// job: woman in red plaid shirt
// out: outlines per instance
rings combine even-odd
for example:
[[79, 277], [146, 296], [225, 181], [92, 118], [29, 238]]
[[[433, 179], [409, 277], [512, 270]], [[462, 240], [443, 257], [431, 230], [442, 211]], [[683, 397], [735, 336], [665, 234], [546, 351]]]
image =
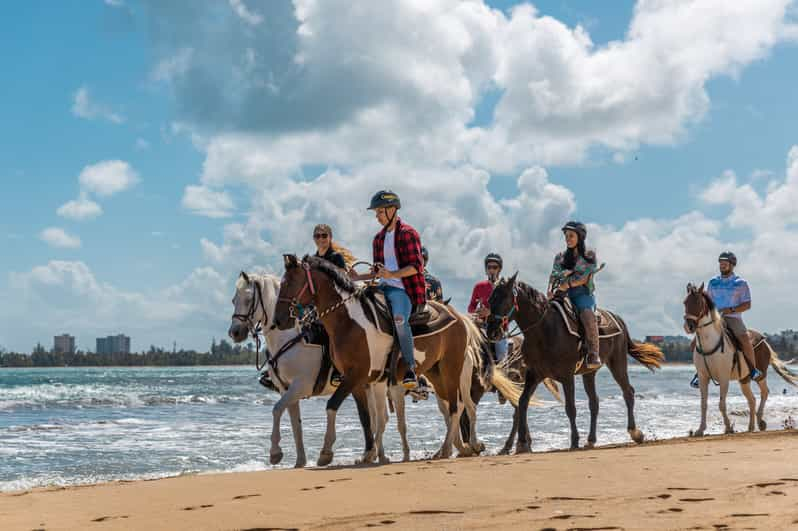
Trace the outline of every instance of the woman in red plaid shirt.
[[414, 307], [418, 308], [423, 307], [426, 302], [426, 288], [420, 238], [416, 230], [397, 216], [397, 212], [401, 205], [399, 197], [391, 191], [380, 191], [372, 197], [369, 209], [375, 211], [377, 220], [384, 227], [373, 239], [373, 254], [374, 270], [368, 274], [360, 275], [352, 271], [349, 275], [355, 280], [370, 280], [376, 277], [380, 279], [379, 287], [384, 293], [390, 304], [394, 319], [396, 332], [403, 359], [408, 369], [402, 381], [404, 388], [412, 390], [419, 386], [415, 371], [414, 346], [409, 319]]

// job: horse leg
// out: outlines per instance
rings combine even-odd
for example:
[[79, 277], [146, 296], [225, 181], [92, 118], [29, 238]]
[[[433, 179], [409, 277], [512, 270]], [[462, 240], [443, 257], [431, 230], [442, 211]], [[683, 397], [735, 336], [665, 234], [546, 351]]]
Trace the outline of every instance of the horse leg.
[[517, 431], [518, 433], [518, 440], [516, 448], [516, 453], [531, 453], [531, 438], [529, 432], [528, 421], [527, 416], [529, 401], [537, 386], [541, 380], [536, 373], [529, 369], [526, 371], [524, 387], [520, 397], [517, 411], [518, 423]]
[[693, 433], [694, 436], [699, 437], [703, 436], [707, 426], [706, 422], [707, 416], [708, 387], [709, 385], [709, 374], [698, 370], [700, 391], [701, 397], [701, 419], [699, 428]]
[[332, 461], [334, 454], [332, 447], [336, 439], [336, 432], [335, 425], [337, 412], [341, 404], [352, 391], [353, 388], [352, 379], [348, 373], [343, 378], [341, 383], [328, 401], [326, 407], [327, 423], [323, 446], [320, 453], [317, 463], [318, 466], [326, 466]]
[[595, 378], [596, 372], [592, 372], [583, 375], [582, 377], [585, 390], [589, 400], [590, 418], [590, 429], [587, 446], [588, 448], [592, 448], [595, 444], [597, 440], [596, 432], [597, 426], [597, 419], [599, 408], [599, 399], [596, 390]]
[[301, 416], [299, 401], [298, 401], [288, 406], [288, 407], [296, 449], [296, 460], [294, 468], [303, 468], [307, 463], [302, 431]]
[[726, 399], [729, 386], [729, 379], [726, 377], [721, 377], [719, 384], [719, 392], [720, 396], [719, 401], [719, 409], [721, 413], [725, 427], [725, 433], [727, 434], [734, 433], [734, 429], [727, 414]]
[[380, 464], [388, 464], [390, 461], [385, 454], [383, 439], [388, 417], [387, 412], [387, 387], [385, 383], [379, 383], [372, 386], [370, 392], [373, 398], [370, 402], [374, 404], [374, 416], [376, 420], [375, 425], [375, 443], [378, 453], [378, 460]]
[[767, 428], [767, 424], [765, 420], [764, 421], [765, 404], [769, 395], [769, 389], [767, 383], [767, 379], [765, 378], [757, 382], [760, 390], [760, 403], [757, 411], [757, 415], [758, 427], [760, 431], [765, 431]]
[[460, 427], [464, 427], [466, 423], [468, 428], [467, 432], [463, 430], [462, 437], [464, 440], [467, 436], [469, 446], [474, 455], [478, 455], [485, 450], [484, 444], [478, 440], [476, 427], [477, 421], [476, 405], [471, 394], [471, 375], [469, 372], [467, 382], [461, 382], [460, 389], [460, 395], [463, 400], [466, 414], [461, 417]]
[[577, 449], [578, 447], [579, 436], [576, 421], [575, 390], [574, 376], [570, 375], [561, 381], [565, 397], [565, 409], [569, 420], [571, 432], [571, 449]]
[[743, 393], [747, 401], [749, 409], [749, 416], [748, 431], [751, 432], [755, 431], [756, 403], [751, 387], [750, 382], [744, 383], [740, 382], [740, 386]]
[[513, 422], [511, 430], [509, 435], [503, 447], [499, 452], [498, 455], [509, 455], [516, 434], [518, 430], [518, 426], [519, 422], [518, 417], [518, 408], [513, 405]]
[[359, 464], [365, 464], [374, 462], [377, 458], [377, 452], [374, 443], [374, 435], [372, 430], [371, 421], [369, 413], [369, 407], [368, 392], [365, 385], [355, 387], [351, 392], [355, 400], [359, 417], [364, 434], [365, 443], [365, 447], [363, 455], [361, 459], [356, 462]]
[[628, 363], [626, 350], [624, 350], [618, 355], [612, 355], [608, 361], [607, 364], [613, 377], [623, 392], [624, 399], [627, 409], [627, 431], [634, 442], [641, 443], [644, 441], [644, 434], [637, 428], [634, 414], [635, 394], [635, 390], [629, 381], [628, 372]]
[[[295, 379], [272, 408], [273, 424], [271, 436], [270, 463], [275, 465], [281, 462], [284, 454], [280, 446], [281, 437], [280, 426], [282, 416], [286, 409], [297, 402], [301, 397], [301, 391], [303, 387], [301, 379]], [[295, 438], [295, 444], [301, 444]]]
[[410, 452], [407, 437], [407, 431], [405, 405], [405, 389], [399, 385], [394, 385], [389, 388], [397, 419], [397, 426], [401, 439], [403, 455], [403, 462], [406, 462], [410, 460]]

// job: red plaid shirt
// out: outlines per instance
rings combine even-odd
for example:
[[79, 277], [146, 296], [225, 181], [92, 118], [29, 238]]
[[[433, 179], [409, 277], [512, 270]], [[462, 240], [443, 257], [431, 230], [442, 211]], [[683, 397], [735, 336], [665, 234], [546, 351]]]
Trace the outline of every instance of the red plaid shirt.
[[[416, 230], [408, 224], [403, 223], [401, 219], [397, 219], [395, 231], [395, 252], [399, 268], [414, 266], [418, 273], [401, 279], [405, 289], [411, 301], [415, 306], [426, 304], [426, 287], [420, 237]], [[386, 228], [383, 228], [375, 237], [373, 241], [373, 259], [374, 263], [384, 264], [384, 247]]]

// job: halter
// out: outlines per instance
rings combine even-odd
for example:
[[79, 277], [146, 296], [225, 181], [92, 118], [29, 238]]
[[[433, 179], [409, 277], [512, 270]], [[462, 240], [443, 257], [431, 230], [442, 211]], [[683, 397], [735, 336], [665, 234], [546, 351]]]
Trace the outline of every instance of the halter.
[[[519, 311], [518, 298], [518, 291], [516, 286], [514, 286], [512, 291], [513, 295], [513, 304], [510, 310], [506, 315], [493, 317], [498, 320], [500, 320], [502, 328], [506, 330], [513, 315], [515, 313]], [[521, 334], [540, 325], [544, 320], [548, 312], [549, 306], [547, 303], [543, 309], [542, 313], [538, 320], [520, 330], [517, 334]]]

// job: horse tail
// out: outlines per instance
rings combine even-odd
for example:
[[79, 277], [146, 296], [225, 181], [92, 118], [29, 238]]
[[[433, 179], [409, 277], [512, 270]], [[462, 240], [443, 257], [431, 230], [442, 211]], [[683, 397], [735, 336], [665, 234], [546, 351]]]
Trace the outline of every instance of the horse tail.
[[764, 343], [767, 347], [770, 354], [770, 364], [779, 375], [789, 384], [798, 387], [798, 375], [792, 372], [778, 356], [778, 355], [771, 346], [768, 341], [764, 340]]
[[476, 370], [483, 389], [489, 389], [493, 385], [512, 405], [517, 406], [523, 389], [521, 385], [512, 381], [507, 375], [506, 366], [497, 366], [489, 353], [487, 340], [481, 329], [475, 324], [471, 318], [458, 312], [450, 307], [449, 310], [455, 312], [465, 326], [467, 342], [466, 355], [470, 357]]
[[636, 342], [631, 338], [628, 327], [621, 317], [613, 313], [613, 317], [620, 323], [624, 331], [628, 345], [628, 354], [637, 361], [653, 372], [657, 368], [661, 368], [662, 363], [665, 361], [665, 356], [661, 349], [653, 344]]

